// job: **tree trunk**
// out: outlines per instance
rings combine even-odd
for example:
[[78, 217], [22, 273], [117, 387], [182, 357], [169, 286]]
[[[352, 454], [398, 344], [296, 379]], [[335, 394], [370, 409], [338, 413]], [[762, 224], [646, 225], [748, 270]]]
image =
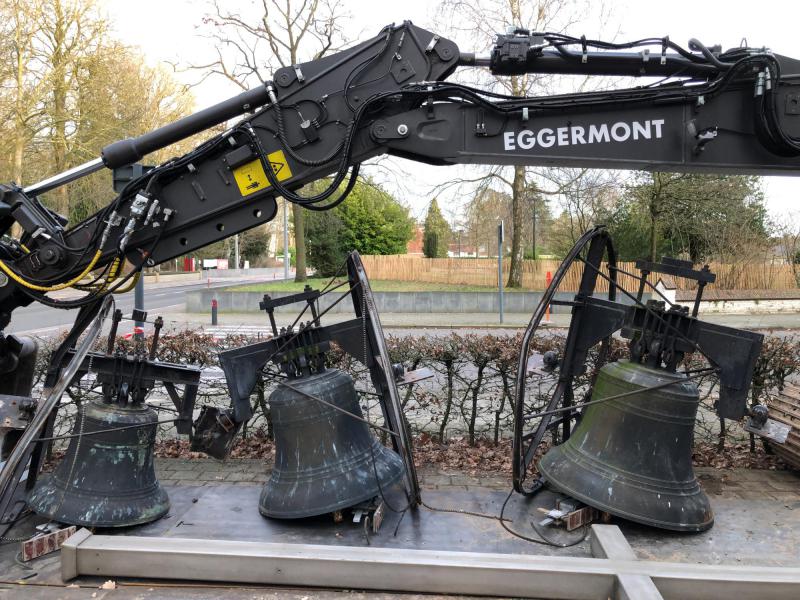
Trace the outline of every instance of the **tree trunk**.
[[[18, 185], [23, 185], [23, 165], [25, 141], [25, 137], [24, 124], [21, 119], [21, 113], [18, 112], [16, 119], [14, 146], [13, 168], [12, 177], [14, 182]], [[14, 222], [12, 226], [11, 233], [12, 237], [19, 239], [22, 235], [23, 231], [19, 223]], [[21, 88], [17, 93], [21, 96]]]
[[305, 240], [304, 236], [305, 232], [305, 218], [304, 209], [297, 204], [293, 204], [293, 215], [294, 223], [296, 275], [295, 282], [303, 282], [307, 280], [306, 265], [306, 255]]
[[511, 259], [510, 269], [507, 287], [512, 288], [522, 288], [523, 252], [521, 234], [524, 227], [524, 210], [525, 168], [521, 166], [514, 166], [514, 178], [512, 184], [512, 236]]
[[[28, 42], [23, 31], [21, 21], [21, 15], [17, 15], [15, 31], [15, 44], [16, 48], [15, 63], [15, 87], [14, 150], [12, 173], [13, 181], [18, 185], [23, 185], [23, 169], [24, 151], [26, 139], [26, 128], [23, 114], [25, 110], [24, 104], [23, 91], [25, 84], [26, 57], [24, 50]], [[22, 227], [16, 221], [12, 227], [12, 236], [19, 239], [22, 234]]]
[[[53, 51], [52, 56], [53, 78], [53, 128], [52, 132], [54, 169], [57, 174], [66, 170], [67, 158], [66, 123], [67, 83], [66, 63], [67, 59], [65, 46], [67, 33], [67, 25], [61, 2], [55, 3], [56, 17], [53, 34]], [[69, 199], [67, 187], [61, 186], [55, 190], [56, 203], [55, 210], [64, 216], [69, 218]]]
[[532, 257], [534, 261], [537, 260], [536, 238], [537, 232], [537, 217], [536, 213], [537, 207], [537, 198], [534, 196], [532, 199]]
[[657, 231], [656, 216], [651, 213], [650, 236], [650, 241], [649, 245], [650, 247], [649, 258], [651, 262], [655, 262], [657, 259]]
[[445, 443], [445, 436], [453, 401], [454, 371], [452, 361], [446, 361], [445, 364], [447, 373], [446, 403], [439, 429], [439, 439], [440, 443]]

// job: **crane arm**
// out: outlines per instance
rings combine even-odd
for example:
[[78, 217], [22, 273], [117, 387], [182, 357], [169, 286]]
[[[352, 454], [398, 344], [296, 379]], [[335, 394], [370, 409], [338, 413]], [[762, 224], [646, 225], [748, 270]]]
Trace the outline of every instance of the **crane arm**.
[[[90, 292], [85, 299], [64, 303], [47, 300], [47, 291], [73, 285], [91, 270], [112, 271], [125, 259], [138, 271], [146, 265], [158, 264], [275, 218], [278, 195], [311, 210], [326, 210], [343, 200], [355, 181], [361, 161], [386, 153], [432, 164], [569, 165], [587, 167], [768, 174], [800, 174], [800, 61], [778, 56], [763, 49], [739, 48], [723, 52], [693, 40], [688, 51], [665, 38], [618, 44], [519, 30], [498, 37], [488, 58], [460, 52], [455, 43], [407, 22], [384, 28], [377, 36], [345, 51], [310, 62], [278, 69], [269, 82], [222, 103], [140, 137], [110, 144], [97, 160], [25, 189], [7, 185], [0, 189], [0, 233], [17, 222], [25, 233], [17, 240], [7, 238], [0, 246], [0, 329], [8, 324], [13, 310], [34, 300], [66, 307], [75, 306], [116, 290], [113, 285]], [[171, 159], [130, 182], [116, 198], [92, 217], [72, 227], [38, 202], [37, 195], [100, 168], [121, 168], [175, 142], [240, 115], [242, 120], [183, 156]], [[542, 97], [511, 97], [447, 81], [458, 67], [488, 69], [500, 77], [532, 73], [664, 77], [665, 81], [625, 89]], [[304, 185], [332, 175], [328, 188], [311, 196], [300, 190]]]

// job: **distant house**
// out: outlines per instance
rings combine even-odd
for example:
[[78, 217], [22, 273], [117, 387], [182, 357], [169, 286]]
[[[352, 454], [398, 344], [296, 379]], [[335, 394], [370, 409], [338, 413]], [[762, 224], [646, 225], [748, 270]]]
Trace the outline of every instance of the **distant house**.
[[448, 247], [448, 257], [454, 257], [458, 258], [463, 257], [476, 257], [476, 249], [474, 245], [468, 244], [465, 242], [457, 242], [451, 242]]
[[418, 223], [415, 227], [414, 234], [411, 240], [407, 244], [407, 250], [406, 254], [412, 256], [424, 256], [423, 249], [423, 229]]
[[657, 293], [660, 294], [660, 299], [664, 299], [671, 304], [675, 304], [676, 302], [677, 286], [672, 276], [661, 274], [659, 277], [654, 287]]

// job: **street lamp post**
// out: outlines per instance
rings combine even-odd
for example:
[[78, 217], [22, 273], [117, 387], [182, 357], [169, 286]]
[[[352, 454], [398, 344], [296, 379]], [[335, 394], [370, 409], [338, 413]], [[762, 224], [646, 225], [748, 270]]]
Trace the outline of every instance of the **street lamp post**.
[[283, 230], [284, 276], [285, 281], [289, 279], [289, 269], [290, 265], [289, 252], [288, 219], [288, 202], [284, 198], [283, 223]]
[[503, 285], [503, 252], [504, 230], [504, 224], [502, 218], [498, 225], [497, 231], [498, 249], [498, 280], [499, 302], [499, 317], [500, 323], [504, 323], [504, 308]]

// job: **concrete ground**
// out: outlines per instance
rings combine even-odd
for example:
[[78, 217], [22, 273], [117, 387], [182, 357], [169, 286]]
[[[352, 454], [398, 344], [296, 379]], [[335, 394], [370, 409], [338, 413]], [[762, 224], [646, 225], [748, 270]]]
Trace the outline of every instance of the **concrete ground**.
[[[711, 500], [716, 516], [716, 527], [702, 534], [677, 534], [619, 522], [624, 534], [640, 559], [721, 564], [800, 566], [800, 474], [787, 471], [723, 470], [699, 468], [696, 473]], [[360, 531], [348, 523], [336, 525], [321, 520], [311, 527], [262, 519], [255, 509], [260, 487], [267, 478], [266, 465], [262, 460], [231, 460], [224, 463], [206, 459], [157, 459], [157, 471], [173, 502], [168, 517], [130, 533], [137, 535], [161, 535], [199, 538], [295, 541], [352, 545], [364, 544]], [[14, 558], [17, 544], [0, 545], [0, 599], [87, 599], [131, 600], [180, 599], [203, 600], [215, 598], [252, 599], [336, 600], [369, 598], [377, 600], [438, 598], [442, 596], [333, 590], [299, 589], [154, 581], [115, 581], [116, 589], [100, 589], [103, 579], [84, 577], [65, 585], [59, 578], [59, 554], [45, 556], [22, 567]], [[572, 548], [558, 549], [528, 543], [506, 535], [495, 521], [436, 511], [424, 507], [404, 520], [391, 513], [372, 545], [388, 547], [418, 547], [579, 556], [587, 555], [589, 543], [585, 540]], [[426, 467], [420, 471], [423, 499], [434, 508], [469, 509], [489, 514], [497, 513], [510, 483], [502, 476], [471, 477], [457, 472]], [[522, 527], [535, 509], [515, 495], [508, 512], [516, 527]], [[397, 522], [399, 536], [391, 536]]]
[[[800, 502], [800, 473], [792, 471], [782, 471], [739, 469], [726, 470], [709, 467], [696, 467], [695, 472], [707, 494], [724, 499], [757, 500], [791, 503]], [[269, 475], [265, 461], [260, 459], [231, 459], [224, 462], [211, 459], [156, 458], [156, 473], [162, 484], [172, 486], [262, 485], [266, 482]], [[472, 476], [456, 471], [425, 467], [418, 471], [421, 487], [432, 490], [477, 492], [483, 490], [509, 491], [511, 483], [508, 477], [494, 475]]]

